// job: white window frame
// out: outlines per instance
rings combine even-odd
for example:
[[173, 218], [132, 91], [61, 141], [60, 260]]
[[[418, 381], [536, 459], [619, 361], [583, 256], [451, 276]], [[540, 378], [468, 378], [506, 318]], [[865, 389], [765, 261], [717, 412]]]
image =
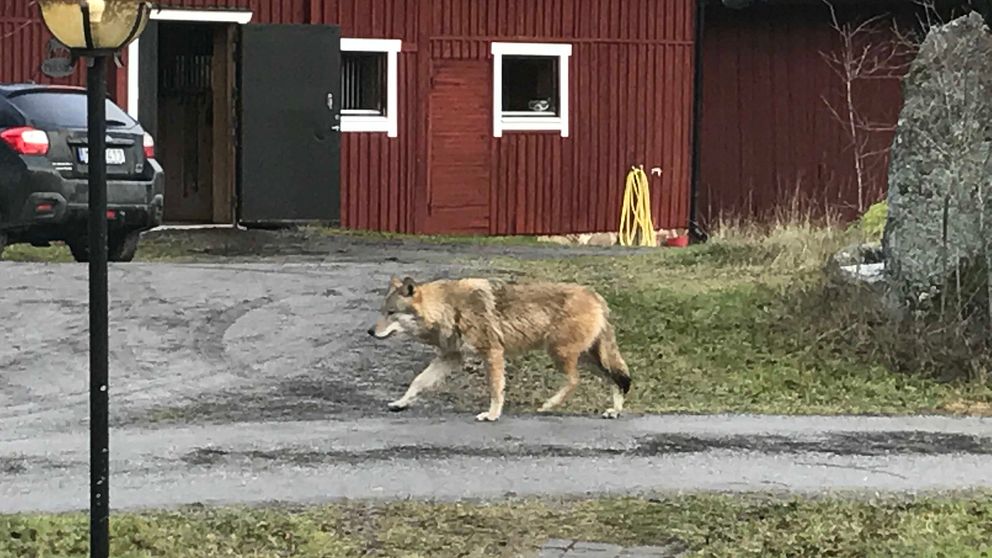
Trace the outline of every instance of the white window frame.
[[386, 112], [385, 116], [377, 115], [373, 116], [341, 114], [341, 132], [385, 132], [390, 138], [398, 136], [398, 54], [401, 50], [402, 40], [393, 39], [341, 38], [340, 52], [362, 52], [385, 53], [387, 65]]
[[[572, 44], [549, 43], [493, 42], [490, 50], [493, 56], [493, 137], [502, 137], [504, 131], [559, 131], [562, 137], [569, 137], [569, 63], [572, 52]], [[504, 55], [515, 56], [541, 56], [558, 58], [559, 80], [558, 115], [545, 117], [537, 116], [516, 116], [504, 114], [502, 93], [503, 85], [503, 59]]]

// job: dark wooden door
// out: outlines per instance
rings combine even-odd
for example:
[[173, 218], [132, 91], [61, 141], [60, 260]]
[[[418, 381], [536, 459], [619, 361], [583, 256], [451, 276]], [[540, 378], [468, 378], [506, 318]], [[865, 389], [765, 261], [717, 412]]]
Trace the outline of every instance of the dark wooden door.
[[169, 22], [158, 26], [158, 76], [155, 84], [157, 96], [157, 156], [165, 171], [164, 219], [168, 222], [210, 223], [213, 217], [213, 166], [211, 145], [213, 138], [213, 96], [212, 83], [213, 29], [210, 25]]
[[246, 224], [270, 224], [301, 221], [338, 222], [340, 211], [340, 32], [339, 27], [320, 25], [260, 25], [243, 25], [241, 32], [238, 81], [240, 94], [239, 221]]
[[490, 200], [490, 146], [492, 105], [491, 64], [484, 60], [438, 60], [433, 63], [432, 89], [430, 95], [430, 158], [428, 216], [424, 232], [439, 233], [485, 234], [489, 232]]

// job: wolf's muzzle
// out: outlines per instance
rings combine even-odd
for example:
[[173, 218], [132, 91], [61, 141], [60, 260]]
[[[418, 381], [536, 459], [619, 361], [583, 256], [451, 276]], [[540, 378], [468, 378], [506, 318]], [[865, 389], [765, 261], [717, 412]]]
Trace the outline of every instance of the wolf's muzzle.
[[371, 336], [375, 337], [375, 331], [374, 327], [372, 327], [367, 330], [367, 333]]

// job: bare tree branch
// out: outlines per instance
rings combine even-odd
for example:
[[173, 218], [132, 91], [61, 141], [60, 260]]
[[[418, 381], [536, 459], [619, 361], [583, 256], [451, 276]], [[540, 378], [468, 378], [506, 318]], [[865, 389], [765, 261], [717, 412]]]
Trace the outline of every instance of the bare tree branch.
[[858, 83], [866, 80], [901, 79], [908, 69], [911, 60], [916, 51], [917, 43], [909, 39], [910, 34], [899, 28], [898, 23], [881, 14], [855, 23], [849, 22], [841, 23], [836, 10], [830, 0], [823, 0], [830, 13], [831, 28], [838, 34], [840, 48], [831, 52], [820, 52], [821, 56], [842, 84], [843, 99], [840, 103], [832, 103], [825, 95], [821, 97], [833, 117], [843, 127], [851, 148], [858, 196], [857, 207], [859, 212], [863, 212], [867, 201], [865, 197], [869, 178], [864, 163], [865, 159], [884, 155], [888, 150], [869, 150], [872, 135], [891, 132], [896, 128], [890, 124], [871, 122], [863, 117], [857, 102], [855, 88]]

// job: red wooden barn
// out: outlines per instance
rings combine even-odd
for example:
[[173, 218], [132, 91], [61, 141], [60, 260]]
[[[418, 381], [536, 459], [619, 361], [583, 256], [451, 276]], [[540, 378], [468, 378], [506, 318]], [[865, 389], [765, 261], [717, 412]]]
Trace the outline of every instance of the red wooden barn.
[[[826, 210], [848, 219], [858, 216], [859, 208], [884, 198], [887, 189], [888, 153], [902, 104], [901, 78], [908, 68], [909, 58], [887, 60], [894, 49], [905, 53], [905, 35], [920, 32], [925, 25], [949, 20], [972, 8], [990, 14], [988, 0], [828, 0], [719, 0], [705, 1], [701, 39], [698, 132], [695, 220], [712, 226], [722, 217], [758, 222], [797, 212], [820, 217]], [[852, 103], [846, 103], [843, 81], [836, 72], [847, 52], [883, 61], [880, 70], [862, 73], [852, 83]], [[863, 166], [861, 201], [857, 184], [852, 139], [836, 116], [846, 117], [848, 105], [862, 124], [856, 134]], [[867, 22], [862, 31], [853, 34], [854, 49], [845, 49], [836, 26], [855, 28]]]
[[[351, 228], [428, 233], [535, 234], [616, 230], [626, 174], [634, 164], [662, 171], [652, 177], [652, 207], [657, 228], [685, 227], [689, 216], [694, 72], [695, 1], [691, 0], [168, 0], [157, 3], [148, 30], [131, 46], [110, 86], [116, 101], [134, 113], [154, 136], [167, 177], [166, 220], [176, 222], [226, 223], [323, 219]], [[0, 81], [53, 81], [39, 71], [50, 44], [32, 1], [0, 0]], [[82, 83], [81, 70], [64, 81]]]
[[[840, 46], [827, 5], [821, 0], [167, 0], [159, 3], [147, 32], [123, 56], [124, 64], [111, 81], [111, 91], [155, 136], [167, 177], [166, 218], [174, 222], [232, 223], [322, 219], [351, 228], [426, 233], [540, 234], [616, 230], [626, 173], [635, 164], [651, 170], [652, 206], [656, 228], [683, 228], [692, 220], [712, 225], [720, 214], [762, 220], [782, 209], [840, 210], [853, 217], [858, 198], [850, 140], [824, 101], [837, 102], [842, 85], [822, 57]], [[52, 81], [39, 71], [51, 45], [31, 0], [0, 0], [0, 81]], [[886, 189], [887, 148], [902, 102], [897, 74], [859, 81], [856, 94], [860, 115], [880, 129], [870, 134], [865, 201], [879, 199]], [[918, 3], [913, 0], [833, 0], [841, 23], [875, 17], [910, 29], [917, 23]], [[980, 0], [939, 0], [949, 6]], [[81, 84], [80, 71], [64, 80]], [[871, 40], [888, 41], [884, 32]]]

